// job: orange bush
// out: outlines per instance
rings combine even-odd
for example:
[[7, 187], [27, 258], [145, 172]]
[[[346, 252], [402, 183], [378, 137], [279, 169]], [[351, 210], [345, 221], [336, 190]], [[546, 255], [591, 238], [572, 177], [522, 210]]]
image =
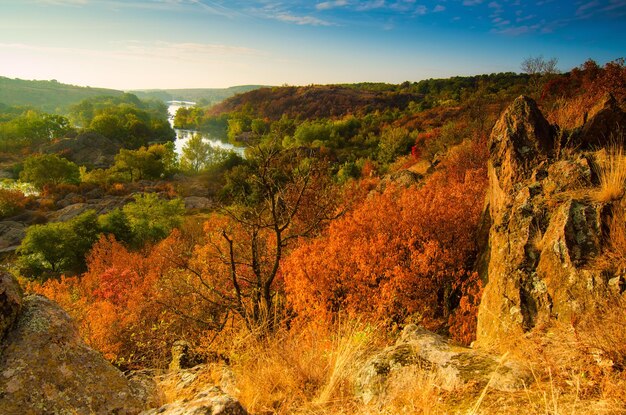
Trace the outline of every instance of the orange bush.
[[[176, 264], [172, 261], [173, 255], [181, 255], [178, 250], [180, 235], [175, 232], [161, 243], [142, 252], [131, 252], [111, 236], [101, 238], [94, 246], [87, 259], [88, 271], [79, 277], [52, 279], [41, 285], [32, 283], [29, 289], [55, 300], [78, 322], [81, 334], [88, 344], [103, 353], [106, 358], [126, 368], [149, 367], [158, 367], [166, 364], [171, 344], [185, 333], [194, 334], [194, 327], [181, 317], [168, 305], [185, 299], [171, 298], [176, 294], [162, 284], [170, 278], [169, 274], [177, 274]], [[193, 303], [185, 306], [193, 307]]]
[[317, 239], [304, 243], [290, 255], [282, 269], [289, 301], [297, 315], [308, 319], [330, 321], [342, 310], [350, 315], [363, 314], [374, 320], [384, 320], [388, 323], [401, 323], [408, 317], [415, 318], [434, 329], [447, 321], [454, 307], [454, 290], [472, 267], [477, 249], [475, 236], [486, 190], [485, 149], [482, 143], [467, 143], [457, 148], [421, 188], [398, 189], [390, 186], [381, 194], [371, 195], [353, 211], [331, 225], [327, 233]]
[[4, 189], [0, 188], [0, 218], [10, 217], [17, 214], [24, 209], [29, 199], [19, 190], [8, 189]]

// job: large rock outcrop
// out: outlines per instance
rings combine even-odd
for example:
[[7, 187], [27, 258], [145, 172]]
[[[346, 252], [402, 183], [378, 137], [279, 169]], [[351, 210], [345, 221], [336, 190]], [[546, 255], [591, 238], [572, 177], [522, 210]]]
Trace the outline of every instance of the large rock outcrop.
[[113, 164], [115, 157], [122, 145], [100, 134], [93, 132], [84, 132], [75, 137], [64, 138], [53, 143], [42, 146], [42, 152], [59, 154], [79, 165], [85, 165], [94, 168], [107, 168]]
[[[603, 151], [571, 151], [557, 155], [554, 149], [558, 148], [556, 129], [549, 125], [533, 101], [526, 97], [519, 97], [504, 113], [494, 127], [489, 142], [489, 201], [488, 214], [491, 224], [487, 254], [488, 268], [483, 278], [487, 280], [478, 315], [477, 341], [484, 345], [497, 342], [509, 335], [521, 334], [554, 319], [569, 321], [573, 314], [581, 312], [590, 307], [597, 295], [602, 295], [607, 288], [607, 277], [593, 265], [593, 259], [600, 253], [603, 242], [603, 223], [606, 223], [607, 204], [594, 200], [592, 189], [597, 178], [593, 168], [594, 160]], [[608, 144], [608, 134], [590, 139], [592, 129], [598, 129], [602, 119], [619, 119], [621, 110], [613, 105], [598, 111], [580, 130], [578, 138], [585, 137], [585, 143]]]
[[[43, 297], [35, 295], [23, 298], [21, 310], [14, 324], [3, 339], [0, 360], [0, 413], [8, 415], [41, 414], [137, 414], [143, 409], [144, 404], [134, 396], [135, 392], [123, 374], [109, 363], [98, 353], [86, 346], [68, 315], [57, 304]], [[3, 307], [7, 302], [0, 297]]]
[[376, 399], [384, 396], [389, 379], [396, 373], [402, 374], [401, 370], [412, 367], [431, 370], [437, 376], [437, 386], [450, 391], [469, 384], [484, 388], [488, 383], [490, 388], [502, 391], [516, 391], [521, 390], [532, 382], [532, 374], [513, 360], [491, 355], [468, 348], [451, 346], [444, 338], [415, 325], [407, 325], [395, 345], [388, 347], [375, 355], [364, 364], [357, 377], [356, 392], [357, 396], [366, 403], [372, 402]]

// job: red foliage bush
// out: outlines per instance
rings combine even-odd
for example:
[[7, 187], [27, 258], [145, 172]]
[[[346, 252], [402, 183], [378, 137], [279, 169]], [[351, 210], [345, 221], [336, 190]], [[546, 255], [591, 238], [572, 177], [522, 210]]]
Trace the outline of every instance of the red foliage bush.
[[[417, 319], [431, 328], [437, 328], [448, 321], [454, 308], [454, 291], [464, 287], [462, 283], [473, 266], [477, 249], [475, 236], [483, 204], [487, 180], [485, 165], [486, 152], [483, 143], [466, 143], [455, 149], [423, 186], [404, 189], [390, 186], [381, 194], [372, 194], [362, 204], [339, 220], [334, 222], [323, 236], [302, 244], [289, 256], [282, 269], [289, 302], [299, 317], [311, 320], [330, 321], [342, 312], [388, 323], [401, 323], [408, 318]], [[466, 342], [468, 338], [465, 327], [458, 327], [453, 330]], [[469, 326], [459, 317], [456, 326]], [[464, 304], [464, 311], [470, 310], [469, 304]]]

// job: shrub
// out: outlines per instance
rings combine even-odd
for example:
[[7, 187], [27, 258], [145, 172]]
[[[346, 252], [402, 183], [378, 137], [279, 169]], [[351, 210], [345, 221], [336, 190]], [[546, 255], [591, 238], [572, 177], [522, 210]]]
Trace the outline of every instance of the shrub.
[[[409, 317], [435, 329], [446, 323], [456, 306], [456, 290], [471, 270], [477, 250], [475, 238], [487, 183], [484, 162], [485, 152], [482, 143], [467, 143], [451, 153], [438, 172], [429, 178], [423, 187], [399, 188], [390, 185], [382, 194], [372, 194], [351, 212], [331, 224], [327, 234], [302, 244], [288, 257], [282, 269], [289, 302], [301, 318], [322, 321], [333, 321], [342, 310], [352, 316], [361, 315], [370, 320], [383, 320], [386, 324], [402, 323]], [[472, 316], [467, 315], [456, 324], [471, 326]], [[460, 327], [457, 331], [465, 342], [470, 338]], [[475, 309], [466, 304], [464, 312], [475, 313]]]
[[0, 220], [17, 214], [23, 210], [25, 206], [29, 199], [20, 191], [15, 189], [6, 189], [0, 188]]

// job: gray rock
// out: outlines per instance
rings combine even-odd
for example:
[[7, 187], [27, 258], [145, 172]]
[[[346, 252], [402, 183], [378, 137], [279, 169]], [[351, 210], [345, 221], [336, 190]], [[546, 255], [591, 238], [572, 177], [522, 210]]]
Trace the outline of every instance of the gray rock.
[[99, 354], [85, 345], [69, 316], [55, 303], [41, 296], [24, 297], [22, 310], [13, 329], [9, 331], [2, 344], [3, 348], [0, 361], [0, 413], [8, 415], [35, 414], [138, 414], [144, 407], [144, 403], [137, 398], [128, 380]]
[[190, 196], [184, 198], [185, 209], [207, 209], [211, 207], [211, 203], [209, 199], [205, 197], [194, 196]]
[[450, 346], [444, 338], [415, 325], [408, 325], [395, 345], [388, 347], [371, 358], [362, 368], [357, 378], [356, 395], [367, 404], [379, 397], [383, 397], [390, 377], [404, 368], [413, 366], [425, 370], [434, 370], [439, 380], [439, 386], [447, 390], [452, 390], [470, 383], [485, 387], [488, 383], [490, 388], [502, 391], [519, 391], [532, 382], [532, 375], [518, 363], [467, 348]]
[[197, 394], [190, 400], [179, 401], [167, 404], [159, 408], [146, 411], [141, 413], [141, 415], [154, 415], [158, 414], [171, 415], [248, 415], [247, 411], [243, 408], [239, 402], [232, 397], [224, 393], [220, 388], [215, 386], [209, 389], [202, 391]]
[[15, 250], [19, 246], [21, 242], [24, 238], [26, 233], [26, 227], [23, 223], [14, 221], [2, 221], [0, 224], [0, 252], [10, 252]]
[[172, 371], [183, 369], [191, 368], [200, 364], [203, 363], [203, 359], [198, 355], [193, 352], [189, 343], [183, 340], [177, 340], [173, 345], [171, 351], [172, 359], [169, 365], [169, 370]]
[[619, 132], [626, 128], [626, 113], [622, 111], [614, 97], [610, 94], [606, 94], [601, 101], [597, 103], [590, 113], [587, 121], [581, 128], [574, 132], [572, 139], [573, 143], [580, 149], [589, 149], [594, 150], [606, 145], [618, 139]]

